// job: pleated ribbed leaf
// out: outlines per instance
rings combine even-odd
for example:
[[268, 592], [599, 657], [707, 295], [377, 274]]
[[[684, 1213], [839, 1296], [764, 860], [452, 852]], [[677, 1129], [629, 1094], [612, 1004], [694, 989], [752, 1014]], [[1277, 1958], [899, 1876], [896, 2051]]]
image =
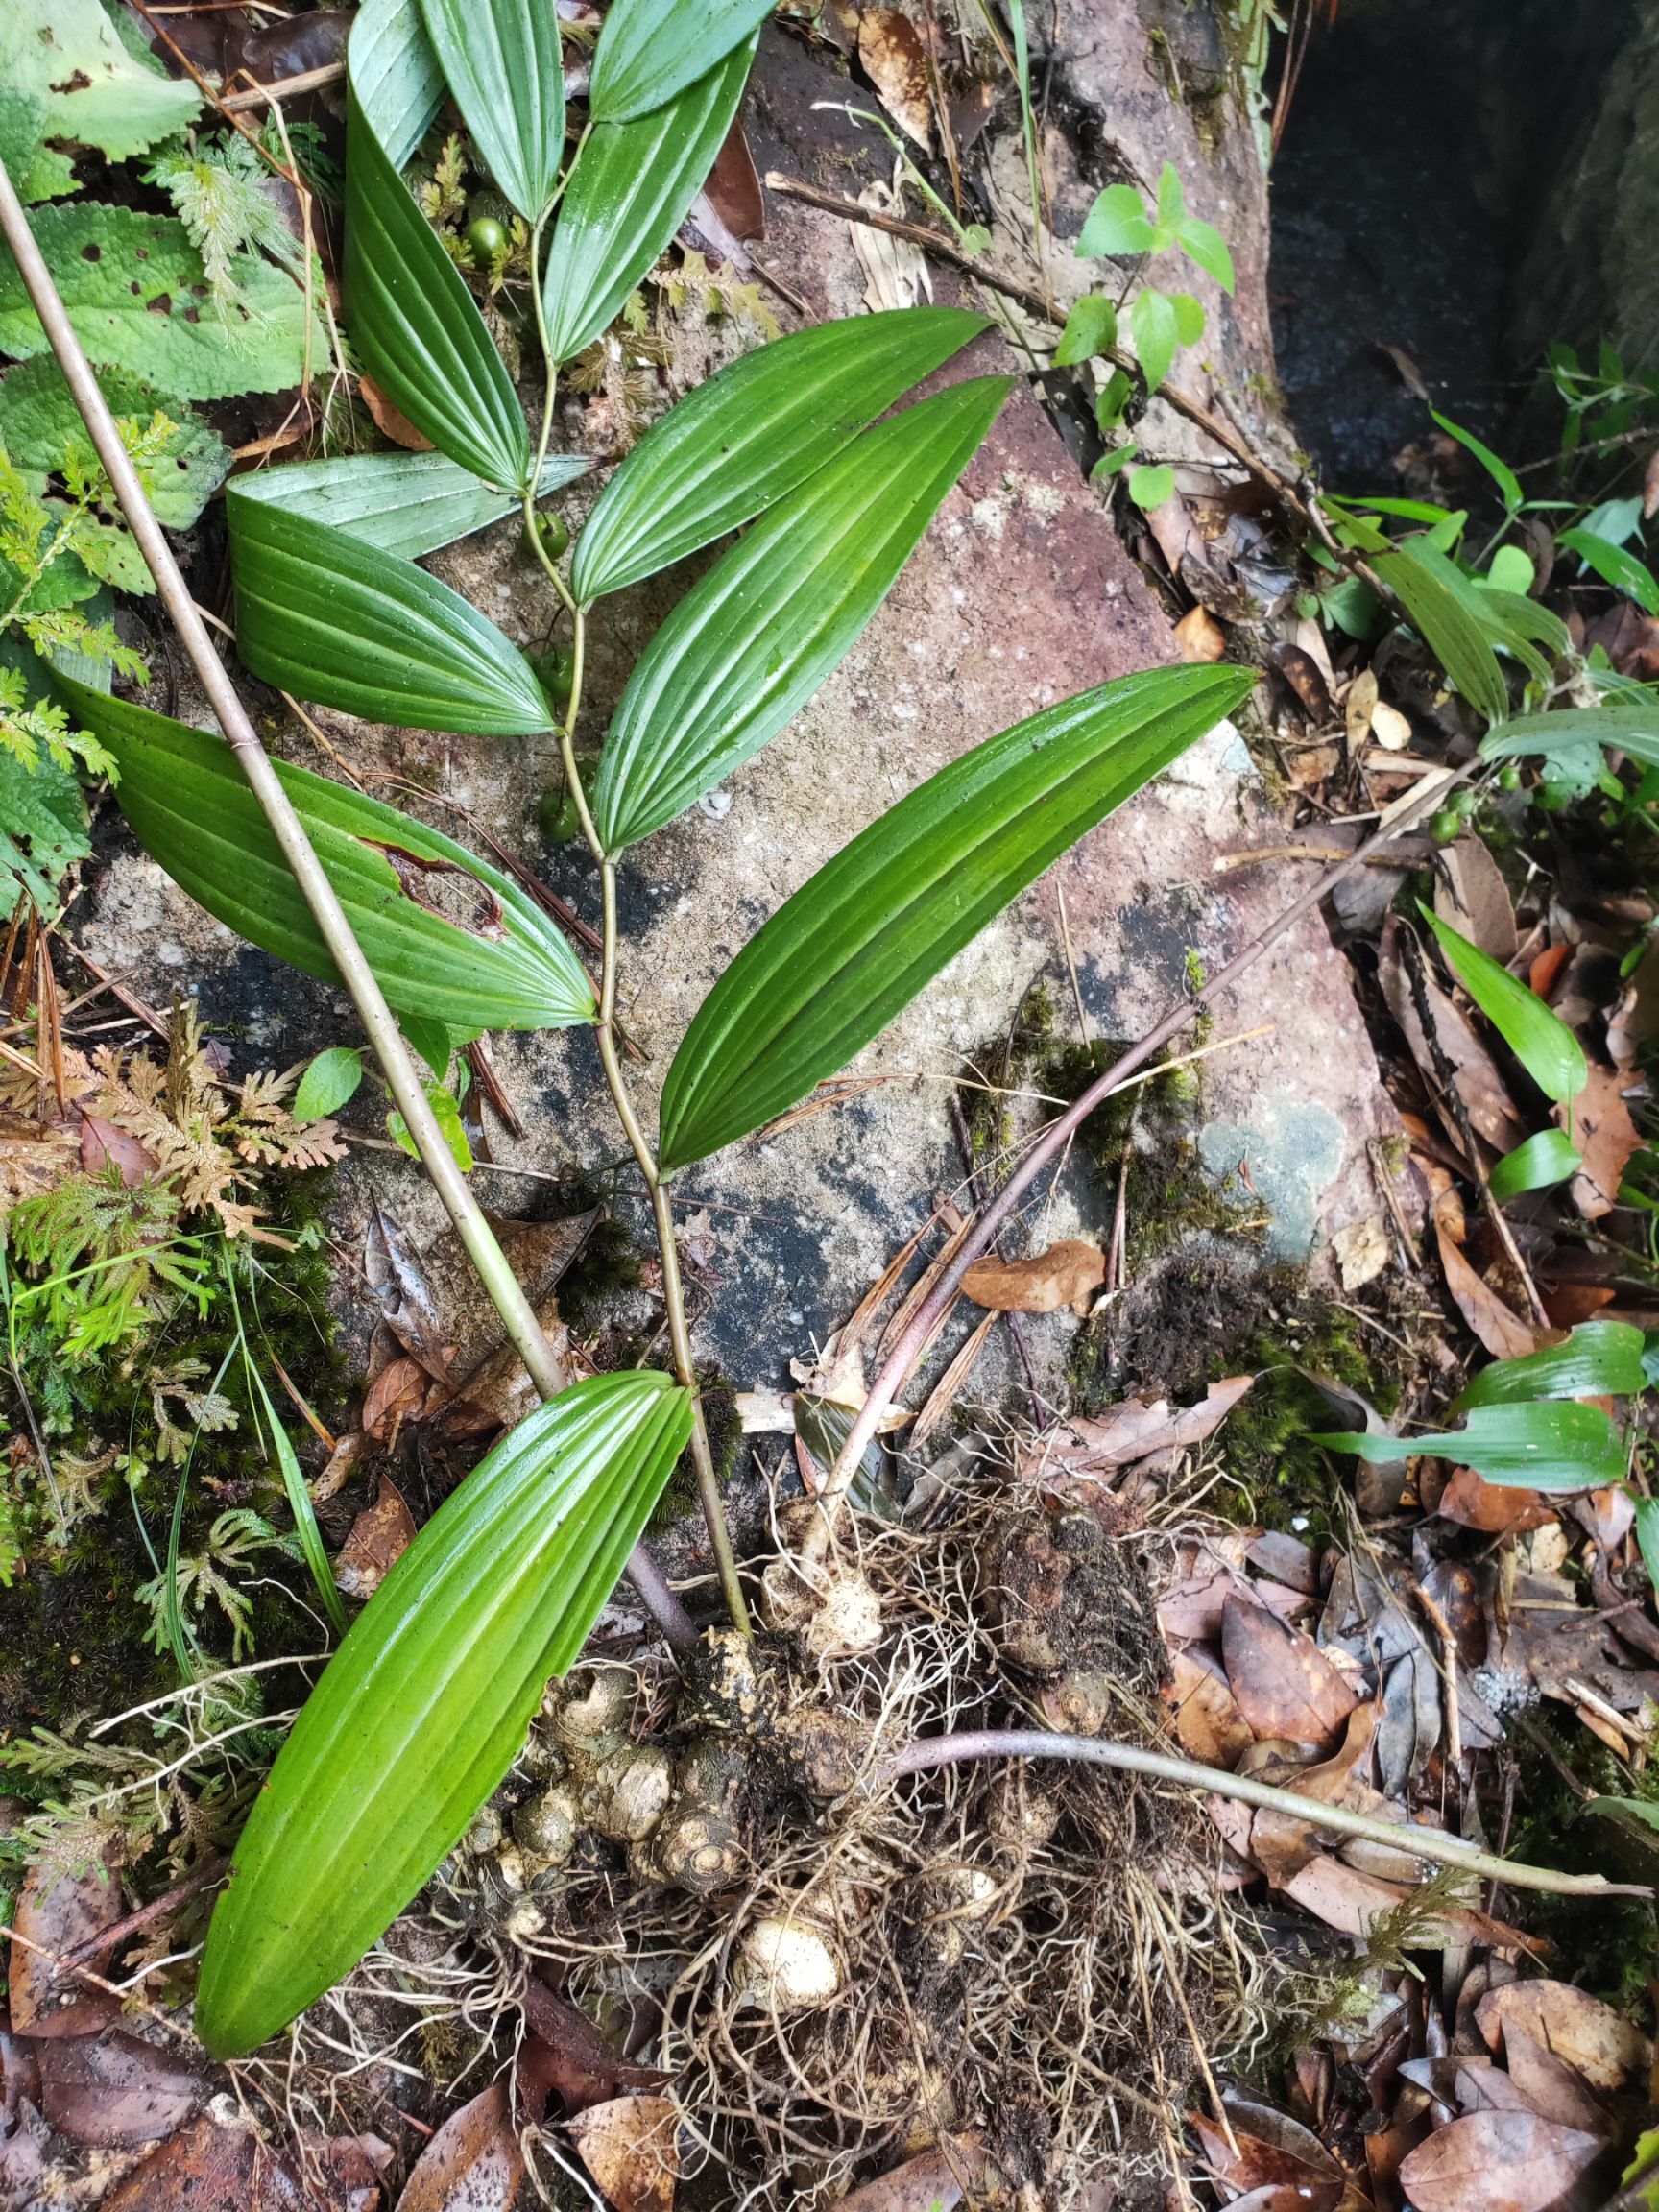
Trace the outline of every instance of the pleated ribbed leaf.
[[559, 212], [544, 273], [543, 293], [551, 351], [560, 364], [580, 352], [607, 328], [637, 283], [671, 242], [704, 183], [735, 115], [755, 49], [752, 37], [669, 103], [635, 122], [595, 122], [577, 159]]
[[607, 736], [591, 803], [602, 840], [613, 853], [660, 829], [762, 747], [816, 691], [861, 633], [986, 432], [1010, 388], [1010, 378], [983, 378], [954, 386], [864, 433], [755, 525], [685, 596], [651, 640], [633, 674]]
[[630, 1371], [580, 1382], [530, 1415], [491, 1452], [407, 1548], [329, 1662], [254, 1802], [208, 1933], [195, 2017], [204, 2043], [220, 2058], [243, 2054], [265, 2042], [349, 1970], [427, 1881], [517, 1757], [548, 1679], [573, 1663], [691, 1431], [690, 1398], [657, 1373]]
[[[438, 453], [389, 452], [340, 456], [264, 469], [237, 478], [236, 497], [259, 500], [340, 531], [407, 562], [466, 537], [519, 510], [517, 495], [493, 492], [469, 471]], [[544, 463], [538, 496], [554, 493], [589, 472], [592, 463], [583, 456], [554, 455]]]
[[349, 61], [351, 84], [363, 112], [394, 169], [400, 170], [423, 136], [445, 94], [444, 74], [426, 34], [419, 0], [363, 0], [350, 30]]
[[704, 1157], [765, 1123], [845, 1066], [972, 938], [1060, 855], [1238, 706], [1257, 681], [1250, 670], [1222, 666], [1162, 669], [1123, 678], [1047, 709], [985, 743], [934, 776], [866, 830], [795, 893], [740, 952], [698, 1009], [669, 1070], [661, 1104], [661, 1157], [665, 1170]]
[[557, 9], [549, 0], [421, 0], [427, 34], [473, 141], [502, 194], [525, 221], [533, 224], [553, 196], [563, 159], [565, 132], [564, 81]]
[[[564, 1027], [593, 1020], [592, 992], [575, 955], [551, 920], [512, 878], [405, 814], [301, 769], [278, 762], [277, 770], [387, 998], [397, 1012], [447, 1023], [471, 1036], [481, 1028], [526, 1029]], [[121, 808], [142, 846], [181, 888], [239, 935], [316, 978], [338, 983], [338, 973], [258, 805], [222, 737], [60, 680], [79, 725], [93, 731], [116, 759]]]
[[644, 437], [613, 474], [579, 538], [572, 571], [572, 588], [584, 604], [645, 577], [754, 518], [807, 479], [911, 388], [988, 326], [983, 318], [962, 310], [926, 307], [848, 318], [792, 334], [741, 358], [697, 387]]
[[246, 666], [260, 679], [296, 696], [371, 719], [426, 730], [480, 734], [524, 734], [552, 728], [557, 720], [523, 655], [463, 597], [424, 571], [344, 531], [232, 489], [227, 500], [237, 601], [237, 648]]
[[622, 121], [655, 110], [705, 76], [736, 46], [751, 40], [771, 12], [773, 0], [676, 0], [666, 8], [661, 0], [613, 0], [595, 54], [589, 95], [590, 112], [597, 121]]
[[363, 366], [393, 403], [444, 453], [500, 490], [521, 489], [530, 472], [532, 456], [525, 418], [513, 384], [465, 281], [411, 196], [353, 97], [349, 106], [345, 291], [354, 347]]

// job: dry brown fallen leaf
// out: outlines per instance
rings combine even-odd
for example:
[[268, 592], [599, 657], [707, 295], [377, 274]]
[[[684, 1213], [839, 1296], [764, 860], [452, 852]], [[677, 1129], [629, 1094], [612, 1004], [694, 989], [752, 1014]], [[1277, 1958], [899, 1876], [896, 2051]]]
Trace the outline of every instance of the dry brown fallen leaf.
[[1518, 941], [1513, 902], [1500, 868], [1481, 838], [1468, 831], [1436, 853], [1434, 902], [1435, 913], [1505, 967], [1516, 955]]
[[178, 2128], [206, 2099], [210, 2086], [189, 2062], [172, 2049], [154, 2046], [122, 2032], [100, 2036], [43, 2038], [38, 2046], [42, 2112], [52, 2127], [74, 2143], [104, 2148], [130, 2147], [155, 2141]]
[[1234, 1597], [1223, 1606], [1222, 1649], [1230, 1685], [1243, 1719], [1260, 1739], [1282, 1739], [1323, 1746], [1331, 1743], [1359, 1698], [1309, 1637], [1295, 1631], [1266, 1607]]
[[1514, 2110], [1483, 2110], [1455, 2119], [1404, 2160], [1399, 2178], [1415, 2212], [1540, 2212], [1567, 2192], [1602, 2148], [1597, 2136]]
[[[1454, 1080], [1475, 1131], [1501, 1153], [1512, 1149], [1527, 1133], [1492, 1057], [1473, 1026], [1431, 974], [1423, 979], [1437, 1044], [1455, 1071]], [[1401, 949], [1400, 924], [1390, 915], [1380, 941], [1378, 977], [1391, 1015], [1399, 1025], [1424, 1076], [1431, 1098], [1439, 1099], [1440, 1078], [1434, 1053], [1430, 1048]], [[1455, 1121], [1437, 1105], [1455, 1147], [1462, 1143]]]
[[671, 2212], [680, 2167], [675, 2106], [669, 2099], [654, 2095], [632, 2095], [590, 2105], [571, 2119], [568, 2129], [587, 2168], [616, 2212]]
[[1065, 1239], [1039, 1253], [1010, 1262], [989, 1256], [969, 1267], [960, 1286], [968, 1299], [992, 1310], [1048, 1314], [1070, 1306], [1079, 1318], [1086, 1317], [1094, 1293], [1104, 1282], [1105, 1259], [1098, 1246], [1082, 1239]]
[[1172, 634], [1182, 661], [1195, 664], [1218, 661], [1225, 657], [1227, 646], [1225, 631], [1205, 607], [1195, 604], [1174, 626]]
[[1175, 1733], [1186, 1752], [1200, 1763], [1229, 1770], [1255, 1738], [1241, 1716], [1219, 1660], [1201, 1646], [1177, 1648], [1172, 1654], [1169, 1702], [1173, 1705]]
[[1510, 2079], [1522, 2092], [1529, 2107], [1547, 2119], [1606, 2138], [1615, 2131], [1615, 2122], [1575, 2068], [1529, 2034], [1523, 2033], [1511, 2024], [1504, 2036], [1504, 2061]]
[[82, 1142], [73, 1124], [40, 1126], [33, 1118], [0, 1108], [0, 1218], [18, 1201], [35, 1197], [60, 1184], [77, 1160]]
[[1571, 1140], [1582, 1156], [1584, 1166], [1570, 1185], [1573, 1199], [1585, 1218], [1599, 1218], [1615, 1207], [1624, 1169], [1641, 1141], [1623, 1094], [1623, 1087], [1631, 1078], [1592, 1061], [1587, 1084], [1571, 1105], [1554, 1108], [1554, 1118], [1565, 1129], [1571, 1117]]
[[1414, 734], [1412, 725], [1405, 713], [1387, 702], [1379, 702], [1372, 712], [1370, 733], [1384, 751], [1403, 753], [1410, 749]]
[[[566, 2113], [574, 2113], [613, 2099], [622, 2091], [656, 2091], [668, 2085], [671, 2075], [626, 2060], [607, 2042], [585, 2013], [530, 1975], [519, 1999], [530, 2034], [518, 2064], [521, 2092], [539, 2121], [548, 2093], [557, 2093]], [[534, 2093], [540, 2092], [541, 2104], [534, 2104]]]
[[377, 1441], [387, 1442], [404, 1422], [420, 1420], [423, 1412], [431, 1381], [425, 1367], [406, 1353], [391, 1360], [373, 1381], [365, 1396], [360, 1423], [365, 1433]]
[[1649, 2039], [1619, 2011], [1576, 1987], [1555, 1981], [1517, 1982], [1488, 1992], [1476, 2010], [1476, 2023], [1494, 2053], [1505, 2048], [1512, 2032], [1530, 2037], [1574, 2067], [1595, 2088], [1609, 2092], [1619, 2090], [1632, 2074], [1646, 2070], [1653, 2056]]
[[1556, 1517], [1539, 1491], [1490, 1484], [1469, 1468], [1458, 1467], [1447, 1482], [1434, 1508], [1438, 1516], [1482, 1533], [1497, 1534], [1539, 1528]]
[[507, 2083], [498, 2080], [450, 2116], [429, 2141], [406, 2181], [397, 2212], [507, 2212], [515, 2204], [525, 2175], [523, 2156], [512, 2120]]
[[977, 2135], [945, 2136], [939, 2147], [924, 2152], [859, 2188], [839, 2201], [838, 2212], [957, 2212], [967, 2188], [980, 2189], [995, 2177]]
[[105, 2199], [101, 2212], [315, 2212], [315, 2193], [306, 2191], [290, 2160], [249, 2128], [221, 2126], [204, 2116], [164, 2141], [125, 2176], [112, 2195]]
[[1520, 1315], [1489, 1286], [1467, 1258], [1436, 1210], [1434, 1227], [1446, 1285], [1472, 1333], [1496, 1359], [1525, 1357], [1540, 1348], [1541, 1333]]
[[388, 1476], [381, 1474], [375, 1502], [358, 1514], [333, 1565], [334, 1581], [344, 1595], [364, 1600], [373, 1595], [418, 1531], [413, 1517], [403, 1497]]
[[1203, 1399], [1191, 1407], [1171, 1408], [1166, 1399], [1128, 1398], [1105, 1408], [1100, 1414], [1071, 1422], [1045, 1443], [1041, 1464], [1057, 1464], [1077, 1472], [1103, 1472], [1133, 1464], [1156, 1452], [1187, 1450], [1214, 1432], [1254, 1382], [1251, 1375], [1226, 1378], [1209, 1386]]
[[908, 137], [929, 153], [932, 145], [932, 114], [926, 56], [920, 34], [906, 16], [897, 11], [865, 9], [860, 14], [858, 32], [858, 58], [885, 108]]
[[365, 374], [359, 376], [360, 395], [372, 417], [383, 434], [403, 450], [418, 452], [434, 450], [432, 442], [411, 422], [370, 376]]
[[[95, 1861], [62, 1875], [40, 1863], [30, 1869], [17, 1902], [13, 1924], [22, 1940], [10, 1946], [10, 2007], [12, 2031], [34, 2037], [79, 2036], [96, 2032], [119, 2011], [120, 2000], [91, 1985], [70, 1969], [57, 1967], [42, 1952], [58, 1957], [73, 1952], [121, 1917], [120, 1883], [108, 1863]], [[78, 1963], [100, 1973], [109, 1963], [107, 1950], [84, 1953]]]
[[1255, 2101], [1229, 2096], [1224, 2105], [1233, 2140], [1206, 2115], [1189, 2114], [1207, 2164], [1228, 2190], [1245, 2195], [1261, 2190], [1292, 2189], [1305, 2212], [1332, 2212], [1345, 2191], [1343, 2169], [1311, 2130], [1288, 2115]]

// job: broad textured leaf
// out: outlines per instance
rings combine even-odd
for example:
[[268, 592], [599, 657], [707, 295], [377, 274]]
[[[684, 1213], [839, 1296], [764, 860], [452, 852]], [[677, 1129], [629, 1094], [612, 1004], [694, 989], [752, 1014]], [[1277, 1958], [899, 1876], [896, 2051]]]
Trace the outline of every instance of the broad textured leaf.
[[[174, 432], [148, 451], [138, 470], [158, 519], [169, 528], [189, 528], [228, 471], [232, 455], [216, 433], [181, 401], [139, 380], [108, 372], [98, 379], [105, 397], [115, 417], [148, 431], [158, 412], [174, 423]], [[60, 472], [71, 449], [92, 469], [96, 466], [91, 441], [54, 357], [44, 354], [14, 366], [0, 381], [0, 444], [40, 494], [50, 475]]]
[[347, 533], [233, 490], [227, 500], [237, 599], [237, 648], [247, 667], [262, 680], [298, 696], [368, 718], [422, 729], [480, 734], [523, 734], [552, 728], [557, 719], [524, 656], [459, 594], [422, 570]]
[[1490, 1187], [1493, 1197], [1501, 1203], [1530, 1190], [1549, 1188], [1570, 1179], [1583, 1165], [1582, 1156], [1559, 1129], [1548, 1129], [1530, 1137], [1496, 1164], [1491, 1172]]
[[1596, 1319], [1576, 1327], [1565, 1341], [1521, 1358], [1498, 1360], [1480, 1371], [1452, 1405], [1454, 1413], [1479, 1406], [1520, 1403], [1542, 1399], [1570, 1399], [1636, 1393], [1646, 1386], [1643, 1359], [1644, 1332], [1629, 1324]]
[[[386, 452], [297, 463], [246, 474], [236, 479], [235, 497], [267, 501], [290, 513], [331, 527], [405, 562], [442, 547], [517, 513], [521, 505], [517, 494], [493, 492], [469, 471], [439, 453]], [[584, 456], [554, 455], [544, 462], [538, 496], [554, 493], [589, 472], [592, 462]]]
[[[388, 999], [397, 1011], [450, 1022], [470, 1037], [482, 1027], [526, 1029], [573, 1025], [594, 1018], [593, 995], [578, 961], [551, 921], [513, 879], [414, 819], [304, 770], [278, 763], [276, 768]], [[235, 932], [314, 977], [337, 983], [338, 974], [263, 814], [222, 738], [66, 683], [61, 686], [72, 714], [107, 745], [118, 762], [120, 805], [141, 845], [180, 886]]]
[[735, 116], [755, 50], [753, 38], [739, 45], [715, 68], [664, 106], [632, 122], [595, 122], [573, 167], [557, 222], [542, 281], [549, 343], [555, 361], [561, 364], [586, 349], [608, 327], [640, 279], [668, 246], [703, 185]]
[[1148, 392], [1155, 392], [1170, 373], [1180, 342], [1179, 320], [1173, 300], [1153, 288], [1143, 288], [1136, 297], [1131, 308], [1131, 325], [1136, 352]]
[[338, 1046], [325, 1048], [312, 1059], [304, 1070], [291, 1104], [295, 1119], [305, 1121], [333, 1115], [353, 1096], [360, 1086], [364, 1073], [361, 1048]]
[[691, 1431], [690, 1398], [658, 1373], [629, 1371], [582, 1381], [530, 1415], [489, 1454], [403, 1552], [329, 1663], [255, 1800], [211, 1923], [200, 1981], [195, 2024], [208, 2049], [223, 2058], [262, 2044], [348, 1971], [421, 1887], [512, 1764], [549, 1678], [575, 1661]]
[[380, 145], [354, 97], [349, 105], [345, 285], [353, 341], [363, 366], [397, 407], [444, 453], [500, 490], [521, 489], [533, 464], [525, 417], [510, 378], [468, 287]]
[[752, 45], [757, 33], [771, 12], [772, 0], [678, 0], [665, 9], [660, 0], [613, 0], [594, 58], [589, 97], [590, 113], [596, 122], [622, 122], [660, 108], [708, 75], [737, 47]]
[[1480, 595], [1446, 555], [1415, 540], [1374, 558], [1374, 569], [1400, 601], [1459, 691], [1488, 722], [1501, 722], [1508, 711], [1508, 694], [1504, 678], [1487, 636], [1488, 612], [1471, 603]]
[[557, 8], [531, 0], [421, 0], [427, 35], [472, 139], [502, 194], [527, 223], [534, 223], [552, 198], [564, 157], [565, 109], [562, 54]]
[[1256, 682], [1252, 672], [1228, 666], [1160, 669], [1116, 681], [1033, 716], [940, 771], [864, 831], [795, 893], [734, 960], [701, 1005], [669, 1070], [662, 1099], [661, 1152], [665, 1168], [705, 1156], [765, 1122], [846, 1064], [988, 923], [1057, 857], [1238, 706]]
[[[175, 218], [92, 203], [45, 207], [31, 215], [31, 226], [87, 354], [97, 366], [123, 372], [188, 401], [284, 390], [301, 382], [305, 361], [305, 301], [294, 279], [255, 254], [236, 257], [237, 298], [222, 309], [211, 301], [200, 257], [182, 224]], [[0, 352], [25, 357], [46, 351], [46, 339], [11, 255], [0, 253]], [[323, 358], [323, 335], [318, 329], [316, 358]]]
[[1572, 1402], [1541, 1400], [1527, 1403], [1491, 1405], [1474, 1407], [1462, 1429], [1396, 1438], [1355, 1432], [1315, 1434], [1311, 1441], [1376, 1462], [1397, 1462], [1403, 1446], [1408, 1453], [1448, 1459], [1468, 1467], [1491, 1483], [1555, 1491], [1600, 1487], [1623, 1479], [1626, 1470], [1626, 1452], [1621, 1433], [1607, 1415], [1597, 1407]]
[[1098, 294], [1086, 294], [1073, 304], [1068, 314], [1062, 335], [1053, 356], [1054, 366], [1068, 366], [1085, 362], [1116, 347], [1118, 339], [1118, 318], [1113, 302]]
[[1420, 903], [1420, 908], [1454, 974], [1547, 1096], [1563, 1103], [1579, 1094], [1588, 1080], [1588, 1065], [1576, 1037], [1541, 998], [1477, 946]]
[[744, 356], [697, 387], [640, 441], [612, 478], [577, 541], [571, 587], [584, 604], [649, 575], [750, 520], [810, 477], [916, 383], [989, 326], [983, 317], [961, 310], [926, 307], [848, 318], [795, 333]]
[[1155, 234], [1139, 193], [1126, 183], [1108, 186], [1097, 198], [1077, 239], [1075, 251], [1080, 257], [1124, 257], [1142, 254], [1152, 248]]
[[40, 132], [46, 138], [96, 148], [111, 159], [126, 159], [185, 128], [201, 110], [202, 97], [192, 83], [170, 77], [159, 63], [141, 59], [124, 43], [100, 0], [9, 0], [0, 11], [0, 84], [41, 105]]
[[442, 68], [427, 35], [419, 0], [364, 0], [350, 30], [349, 69], [352, 87], [367, 121], [394, 168], [401, 171], [436, 115], [446, 89]]
[[0, 750], [0, 895], [10, 915], [20, 893], [26, 893], [44, 919], [53, 920], [60, 907], [56, 884], [73, 863], [89, 855], [85, 804], [75, 777], [43, 755], [33, 770], [24, 768], [12, 752]]
[[607, 736], [591, 801], [605, 846], [613, 853], [661, 828], [762, 747], [817, 690], [866, 625], [992, 422], [1010, 386], [1006, 377], [959, 384], [866, 432], [761, 519], [690, 591], [653, 637], [633, 673]]
[[1480, 746], [1482, 758], [1498, 759], [1533, 755], [1546, 757], [1592, 741], [1649, 765], [1659, 765], [1659, 697], [1647, 702], [1622, 694], [1617, 700], [1594, 709], [1572, 709], [1515, 718], [1494, 728]]

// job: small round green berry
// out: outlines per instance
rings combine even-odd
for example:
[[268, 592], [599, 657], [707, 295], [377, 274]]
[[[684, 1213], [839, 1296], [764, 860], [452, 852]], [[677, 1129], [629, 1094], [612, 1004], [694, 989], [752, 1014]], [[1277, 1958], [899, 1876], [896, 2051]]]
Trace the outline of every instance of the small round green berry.
[[1510, 761], [1503, 764], [1499, 773], [1498, 781], [1500, 788], [1506, 792], [1512, 793], [1520, 790], [1522, 786], [1522, 772], [1517, 762]]
[[573, 691], [575, 668], [574, 654], [568, 646], [560, 645], [549, 648], [537, 662], [537, 672], [543, 688], [554, 705], [562, 709], [568, 705]]
[[486, 270], [505, 252], [508, 242], [506, 232], [501, 223], [493, 216], [485, 215], [476, 218], [469, 225], [466, 234], [467, 249], [474, 266]]
[[556, 561], [563, 557], [570, 542], [569, 526], [563, 515], [548, 513], [536, 516], [533, 524], [526, 524], [524, 551], [532, 557], [536, 557], [539, 544], [549, 560]]
[[566, 782], [543, 795], [538, 809], [538, 822], [543, 837], [551, 844], [560, 845], [570, 841], [579, 833], [581, 823], [573, 793]]
[[1428, 827], [1431, 837], [1436, 844], [1448, 845], [1455, 841], [1463, 830], [1463, 818], [1454, 807], [1446, 807], [1436, 811], [1431, 816]]

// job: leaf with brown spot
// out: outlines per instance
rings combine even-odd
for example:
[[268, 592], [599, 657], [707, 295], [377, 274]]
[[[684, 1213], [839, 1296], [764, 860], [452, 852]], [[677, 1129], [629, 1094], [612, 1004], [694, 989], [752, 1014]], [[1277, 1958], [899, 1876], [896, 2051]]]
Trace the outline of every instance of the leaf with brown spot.
[[587, 2108], [572, 2119], [568, 2129], [590, 2175], [617, 2212], [671, 2212], [680, 2167], [676, 2110], [670, 2099], [653, 2095], [623, 2096]]
[[927, 58], [920, 34], [904, 14], [891, 10], [863, 10], [858, 27], [858, 59], [886, 109], [907, 136], [928, 153], [932, 145], [932, 115]]
[[418, 1532], [410, 1508], [390, 1477], [382, 1473], [375, 1502], [358, 1514], [334, 1563], [334, 1581], [344, 1595], [361, 1599], [370, 1599]]
[[1048, 1314], [1070, 1306], [1079, 1318], [1086, 1317], [1095, 1292], [1105, 1281], [1105, 1259], [1098, 1246], [1082, 1239], [1065, 1239], [1039, 1253], [1010, 1262], [989, 1256], [974, 1263], [963, 1277], [961, 1288], [970, 1300], [992, 1310]]
[[1571, 1104], [1554, 1108], [1554, 1118], [1582, 1156], [1583, 1166], [1571, 1184], [1571, 1194], [1580, 1213], [1590, 1220], [1603, 1216], [1615, 1207], [1625, 1167], [1642, 1142], [1623, 1096], [1623, 1088], [1632, 1078], [1592, 1061], [1587, 1083]]
[[53, 2128], [75, 2143], [101, 2148], [132, 2147], [172, 2133], [206, 2100], [210, 2084], [176, 2051], [148, 2044], [126, 2032], [114, 2032], [103, 2036], [43, 2038], [39, 2045], [41, 2110]]
[[507, 2084], [498, 2080], [450, 2116], [429, 2141], [409, 2176], [397, 2205], [397, 2212], [507, 2212], [516, 2202], [525, 2176], [523, 2156], [512, 2120]]
[[1594, 2088], [1610, 2093], [1621, 2089], [1632, 2074], [1644, 2072], [1653, 2056], [1649, 2039], [1619, 2011], [1576, 1987], [1553, 1980], [1516, 1982], [1488, 1992], [1476, 2010], [1476, 2022], [1491, 2050], [1506, 2048], [1511, 2031], [1532, 2038], [1575, 2068]]
[[[17, 1904], [13, 1925], [21, 1940], [10, 1946], [10, 2022], [14, 2032], [35, 2037], [80, 2036], [96, 2031], [120, 2011], [119, 2000], [90, 1984], [71, 1968], [57, 1966], [52, 1960], [76, 1952], [122, 1916], [120, 1885], [108, 1856], [63, 1875], [37, 1864], [28, 1872]], [[100, 1974], [110, 1960], [108, 1949], [83, 1952], [78, 1964]]]
[[1230, 1597], [1223, 1609], [1222, 1645], [1228, 1677], [1240, 1714], [1259, 1739], [1280, 1738], [1325, 1746], [1332, 1743], [1359, 1697], [1308, 1636], [1296, 1632], [1266, 1607]]
[[1187, 1647], [1172, 1653], [1169, 1701], [1173, 1704], [1175, 1734], [1190, 1756], [1204, 1764], [1229, 1770], [1254, 1739], [1238, 1707], [1219, 1659], [1202, 1647]]
[[1402, 2163], [1399, 2178], [1415, 2212], [1540, 2212], [1565, 2194], [1598, 2155], [1602, 2146], [1596, 2136], [1517, 2111], [1487, 2110], [1462, 2116], [1439, 2130]]

